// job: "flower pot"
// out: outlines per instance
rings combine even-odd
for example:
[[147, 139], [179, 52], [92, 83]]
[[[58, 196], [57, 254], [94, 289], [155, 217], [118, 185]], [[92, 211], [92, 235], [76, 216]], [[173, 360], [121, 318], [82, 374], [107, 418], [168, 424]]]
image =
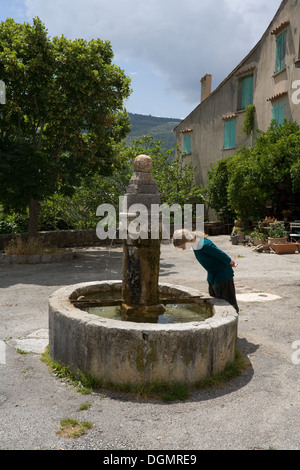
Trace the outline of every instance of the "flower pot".
[[293, 254], [296, 252], [297, 244], [298, 243], [274, 243], [273, 246], [273, 248], [276, 254]]
[[269, 248], [270, 246], [273, 250], [274, 248], [274, 244], [278, 244], [287, 243], [287, 237], [275, 238], [270, 238], [269, 236], [268, 241]]
[[231, 237], [232, 246], [233, 245], [238, 245], [239, 241], [238, 236], [236, 234], [232, 234]]

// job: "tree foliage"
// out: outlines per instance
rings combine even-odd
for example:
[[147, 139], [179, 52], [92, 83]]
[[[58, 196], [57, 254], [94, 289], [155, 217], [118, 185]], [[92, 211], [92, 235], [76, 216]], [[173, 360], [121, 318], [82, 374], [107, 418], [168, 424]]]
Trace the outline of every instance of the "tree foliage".
[[300, 193], [300, 154], [299, 154], [297, 159], [291, 168], [291, 172], [292, 188], [294, 193]]
[[221, 214], [229, 210], [236, 216], [243, 220], [258, 218], [265, 215], [266, 201], [270, 200], [277, 201], [280, 191], [298, 198], [300, 191], [300, 129], [298, 123], [288, 122], [280, 125], [273, 121], [267, 131], [259, 133], [254, 146], [247, 148], [242, 147], [232, 156], [218, 162], [209, 172], [208, 190], [211, 207]]
[[238, 218], [242, 220], [260, 218], [262, 214], [262, 208], [264, 207], [269, 194], [266, 188], [262, 182], [263, 169], [250, 148], [243, 148], [238, 151], [230, 161], [228, 166], [229, 176], [227, 192], [228, 203]]
[[255, 119], [255, 115], [256, 109], [254, 104], [246, 106], [245, 113], [245, 117], [244, 122], [242, 127], [242, 131], [247, 135], [249, 135], [254, 131]]
[[[70, 40], [63, 36], [50, 39], [45, 27], [38, 18], [33, 18], [33, 25], [15, 23], [12, 18], [0, 23], [0, 77], [4, 80], [6, 87], [6, 104], [0, 108], [0, 200], [5, 206], [18, 210], [35, 202], [35, 213], [39, 213], [39, 203], [47, 196], [54, 193], [58, 184], [65, 189], [72, 189], [82, 174], [92, 175], [97, 172], [110, 175], [115, 156], [112, 149], [112, 143], [121, 141], [129, 131], [129, 121], [127, 112], [123, 109], [123, 100], [130, 95], [130, 81], [121, 69], [112, 63], [113, 54], [110, 42], [97, 39], [88, 42], [82, 39]], [[37, 229], [36, 216], [31, 228]]]
[[157, 183], [161, 197], [161, 202], [170, 205], [175, 204], [203, 204], [205, 197], [205, 190], [194, 182], [194, 168], [185, 162], [184, 156], [178, 153], [175, 159], [171, 158], [172, 151], [165, 149], [160, 141], [153, 141], [152, 136], [145, 136], [134, 141], [129, 148], [124, 142], [114, 145], [114, 151], [118, 158], [113, 165], [113, 170], [111, 175], [102, 176], [98, 174], [88, 178], [83, 177], [74, 194], [67, 197], [59, 190], [55, 192], [53, 196], [44, 200], [41, 211], [41, 224], [43, 229], [64, 228], [95, 228], [97, 224], [96, 209], [101, 204], [112, 204], [115, 208], [118, 215], [119, 203], [119, 197], [124, 196], [133, 172], [133, 161], [136, 156], [145, 153], [153, 159], [153, 168], [152, 173]]
[[233, 212], [229, 203], [227, 194], [227, 190], [229, 178], [229, 172], [228, 165], [230, 161], [231, 157], [227, 157], [220, 160], [213, 166], [208, 170], [208, 184], [207, 188], [208, 192], [208, 200], [209, 206], [215, 210], [217, 214], [224, 218], [230, 217], [229, 218], [233, 217]]
[[159, 188], [162, 203], [170, 205], [175, 203], [180, 205], [189, 204], [203, 203], [205, 195], [205, 189], [195, 183], [195, 169], [192, 164], [188, 163], [184, 155], [178, 151], [173, 159], [172, 154], [172, 150], [166, 150], [163, 146], [161, 141], [154, 141], [152, 136], [145, 136], [140, 139], [135, 140], [130, 148], [123, 145], [118, 151], [122, 158], [132, 170], [132, 164], [133, 160], [137, 155], [145, 153], [151, 157], [153, 161], [153, 168], [152, 173], [156, 181]]

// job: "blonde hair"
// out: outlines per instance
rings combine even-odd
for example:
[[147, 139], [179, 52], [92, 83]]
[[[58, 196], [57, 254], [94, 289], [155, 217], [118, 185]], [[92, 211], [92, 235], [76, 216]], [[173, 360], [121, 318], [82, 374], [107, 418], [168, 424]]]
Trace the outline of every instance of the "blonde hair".
[[176, 230], [173, 235], [173, 245], [176, 247], [178, 247], [188, 242], [190, 242], [195, 241], [196, 237], [196, 234], [186, 229], [179, 229], [181, 230]]
[[195, 241], [197, 236], [200, 238], [206, 238], [206, 236], [204, 233], [192, 232], [186, 229], [179, 229], [181, 230], [176, 230], [173, 235], [173, 244], [175, 247], [179, 247], [185, 244], [186, 243], [193, 242]]

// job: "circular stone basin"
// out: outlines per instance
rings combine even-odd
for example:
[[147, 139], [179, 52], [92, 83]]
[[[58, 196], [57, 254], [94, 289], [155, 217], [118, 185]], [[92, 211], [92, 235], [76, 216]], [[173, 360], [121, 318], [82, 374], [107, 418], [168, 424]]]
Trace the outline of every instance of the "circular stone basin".
[[93, 295], [99, 298], [120, 299], [122, 290], [122, 281], [104, 281], [78, 284], [62, 288], [52, 294], [49, 300], [49, 353], [53, 359], [69, 366], [74, 372], [78, 370], [108, 384], [137, 384], [159, 382], [170, 383], [175, 382], [194, 383], [206, 377], [223, 371], [227, 364], [234, 361], [235, 357], [238, 316], [233, 307], [224, 301], [208, 297], [195, 290], [170, 284], [159, 284], [160, 298], [173, 298], [176, 306], [176, 297], [198, 298], [193, 305], [202, 304], [201, 309], [206, 311], [206, 320], [198, 316], [184, 322], [148, 323], [129, 321], [101, 316], [86, 312], [74, 305], [75, 300]]

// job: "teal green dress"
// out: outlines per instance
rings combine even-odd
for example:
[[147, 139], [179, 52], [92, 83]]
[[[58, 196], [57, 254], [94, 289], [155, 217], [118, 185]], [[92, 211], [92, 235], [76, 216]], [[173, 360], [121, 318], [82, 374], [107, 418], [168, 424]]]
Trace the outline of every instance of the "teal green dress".
[[197, 249], [194, 250], [194, 253], [198, 261], [203, 267], [207, 272], [207, 280], [210, 284], [215, 285], [226, 281], [234, 277], [234, 272], [230, 264], [231, 258], [225, 253], [218, 248], [216, 246], [214, 243], [207, 239], [201, 239], [198, 244]]
[[207, 272], [207, 281], [209, 285], [209, 292], [211, 296], [224, 299], [232, 305], [233, 305], [237, 312], [239, 311], [236, 300], [234, 282], [233, 283], [234, 271], [230, 265], [231, 259], [228, 255], [221, 250], [211, 241], [207, 239], [200, 239], [197, 247], [194, 251], [196, 259]]

